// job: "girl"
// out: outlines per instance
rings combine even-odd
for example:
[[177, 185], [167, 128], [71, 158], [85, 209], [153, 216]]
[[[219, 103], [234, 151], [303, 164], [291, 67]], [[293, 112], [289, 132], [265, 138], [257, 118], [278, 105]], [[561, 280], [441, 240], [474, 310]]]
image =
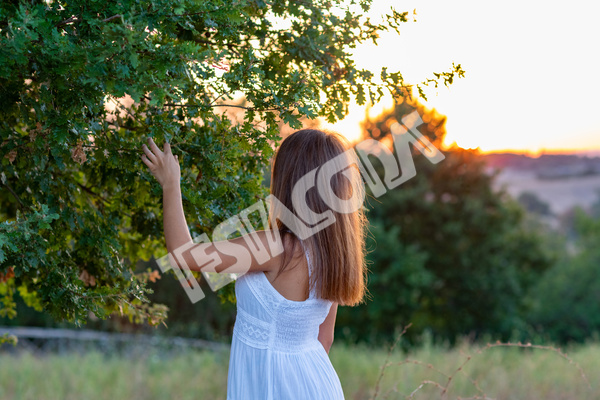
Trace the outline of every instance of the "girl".
[[[341, 200], [355, 198], [364, 199], [364, 189], [354, 154], [343, 137], [337, 134], [305, 129], [293, 133], [283, 141], [275, 156], [271, 173], [271, 198], [277, 198], [279, 207], [270, 207], [269, 230], [256, 232], [265, 247], [269, 249], [267, 236], [278, 229], [281, 238], [280, 251], [271, 251], [275, 256], [260, 265], [254, 257], [237, 272], [230, 268], [237, 261], [236, 250], [248, 246], [243, 237], [210, 244], [205, 253], [217, 252], [222, 262], [221, 271], [246, 273], [236, 280], [237, 313], [231, 348], [227, 390], [227, 399], [303, 399], [344, 399], [339, 379], [328, 357], [338, 305], [355, 305], [361, 302], [365, 293], [364, 233], [365, 221], [362, 207], [355, 207], [353, 212], [340, 212], [317, 183], [318, 171], [328, 162], [350, 157], [347, 164], [353, 166], [328, 178], [331, 191]], [[180, 188], [180, 170], [177, 156], [173, 156], [169, 144], [165, 143], [163, 152], [149, 139], [149, 147], [144, 145], [142, 159], [163, 188], [164, 229], [167, 248], [170, 252], [192, 241], [183, 212]], [[335, 216], [335, 222], [308, 235], [298, 226], [286, 226], [282, 221], [282, 211], [286, 208], [297, 216], [310, 214]], [[306, 203], [298, 203], [295, 188], [302, 184], [309, 186], [305, 193]], [[186, 261], [191, 270], [200, 270], [199, 264], [190, 256]], [[295, 209], [298, 204], [311, 209]]]

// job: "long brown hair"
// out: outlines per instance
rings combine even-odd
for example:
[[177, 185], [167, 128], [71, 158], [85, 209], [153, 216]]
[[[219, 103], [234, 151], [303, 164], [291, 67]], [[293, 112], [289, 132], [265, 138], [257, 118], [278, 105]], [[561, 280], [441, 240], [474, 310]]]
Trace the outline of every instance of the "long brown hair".
[[[316, 213], [333, 212], [335, 222], [304, 239], [303, 244], [309, 254], [312, 268], [309, 290], [315, 288], [318, 297], [345, 305], [356, 305], [362, 301], [366, 291], [365, 238], [366, 219], [361, 205], [355, 212], [341, 213], [331, 209], [318, 192], [316, 186], [306, 192], [306, 203], [310, 209]], [[351, 148], [346, 139], [337, 133], [304, 128], [286, 137], [275, 155], [271, 173], [271, 195], [295, 215], [299, 215], [292, 202], [292, 190], [300, 179], [313, 170], [318, 171], [328, 161], [344, 153], [355, 157], [354, 151], [346, 152]], [[341, 199], [350, 199], [354, 190], [364, 191], [364, 186], [356, 164], [344, 176], [340, 173], [335, 174], [330, 181], [332, 191]], [[269, 221], [270, 229], [278, 229], [285, 243], [291, 233], [289, 229], [276, 213], [274, 217], [271, 213]], [[289, 265], [288, 253], [284, 252], [279, 274]], [[289, 254], [295, 254], [297, 240], [293, 240], [292, 250]], [[314, 180], [308, 186], [316, 185]], [[276, 228], [272, 221], [276, 221]]]

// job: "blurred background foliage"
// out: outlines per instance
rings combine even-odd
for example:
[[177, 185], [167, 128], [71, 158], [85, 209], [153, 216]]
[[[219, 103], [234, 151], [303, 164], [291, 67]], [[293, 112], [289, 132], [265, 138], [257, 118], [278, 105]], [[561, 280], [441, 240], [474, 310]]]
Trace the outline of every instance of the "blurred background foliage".
[[[445, 135], [445, 117], [408, 96], [401, 74], [382, 73], [384, 85], [375, 85], [372, 72], [357, 70], [343, 46], [374, 39], [378, 30], [395, 29], [407, 16], [393, 12], [386, 26], [360, 24], [358, 16], [337, 17], [327, 12], [332, 2], [290, 3], [134, 0], [115, 2], [72, 1], [62, 8], [62, 2], [3, 2], [0, 8], [1, 49], [0, 78], [1, 191], [0, 196], [0, 325], [71, 327], [75, 321], [91, 328], [122, 332], [150, 332], [227, 341], [233, 326], [236, 305], [223, 301], [202, 283], [206, 298], [193, 305], [172, 274], [157, 276], [151, 256], [163, 254], [160, 191], [139, 160], [139, 147], [146, 136], [171, 140], [182, 161], [184, 201], [194, 235], [203, 233], [267, 193], [268, 163], [284, 123], [291, 129], [312, 124], [310, 119], [320, 115], [331, 121], [344, 116], [349, 96], [377, 101], [385, 88], [396, 98], [397, 106], [363, 122], [364, 138], [374, 138], [391, 147], [390, 126], [416, 109], [425, 123], [417, 129], [439, 148]], [[391, 341], [410, 322], [407, 338], [414, 344], [423, 335], [452, 343], [459, 337], [530, 340], [538, 338], [554, 342], [585, 341], [600, 332], [600, 200], [591, 212], [576, 209], [563, 220], [562, 232], [549, 229], [540, 219], [551, 210], [531, 192], [516, 199], [493, 187], [494, 177], [475, 151], [456, 147], [445, 150], [445, 160], [434, 165], [415, 149], [412, 154], [418, 175], [380, 198], [368, 198], [369, 297], [361, 307], [339, 309], [336, 327], [337, 340], [375, 344]], [[293, 19], [293, 29], [276, 29], [265, 16]], [[241, 111], [235, 115], [217, 111], [225, 103]], [[244, 94], [242, 101], [232, 99], [235, 92]], [[441, 78], [453, 81], [450, 72]]]
[[[369, 231], [367, 244], [369, 268], [369, 295], [364, 304], [354, 308], [340, 307], [336, 327], [336, 338], [345, 342], [377, 344], [388, 343], [408, 324], [413, 324], [406, 334], [406, 345], [418, 343], [423, 339], [454, 343], [458, 338], [559, 342], [582, 342], [594, 337], [600, 330], [599, 309], [600, 279], [598, 242], [600, 238], [600, 219], [581, 209], [576, 209], [563, 232], [548, 228], [539, 218], [548, 212], [548, 206], [531, 193], [514, 199], [504, 191], [493, 188], [494, 172], [490, 172], [474, 150], [452, 148], [444, 151], [446, 159], [434, 166], [416, 149], [412, 154], [418, 176], [379, 197], [367, 196]], [[148, 284], [155, 292], [149, 296], [152, 301], [169, 306], [168, 327], [156, 328], [163, 334], [228, 341], [235, 318], [235, 306], [213, 294], [192, 306], [176, 278], [165, 274], [161, 279]], [[415, 99], [406, 98], [402, 103], [374, 118], [367, 117], [363, 125], [364, 135], [391, 145], [389, 126], [416, 109], [425, 123], [417, 129], [438, 147], [445, 133], [445, 117], [425, 108]], [[0, 320], [1, 324], [20, 325], [68, 326], [28, 307], [18, 300], [18, 317], [12, 320]], [[150, 331], [149, 327], [131, 323], [127, 318], [114, 316], [106, 320], [91, 318], [87, 327], [118, 332]], [[382, 177], [382, 165], [373, 157], [373, 163]], [[153, 267], [153, 263], [141, 261], [138, 269]], [[264, 169], [264, 183], [268, 185], [268, 170]], [[202, 282], [203, 291], [210, 294], [210, 289]]]
[[[526, 221], [524, 208], [505, 192], [493, 189], [494, 174], [489, 173], [476, 151], [454, 147], [444, 151], [446, 159], [434, 165], [415, 148], [412, 155], [418, 174], [398, 188], [370, 201], [368, 216], [371, 225], [370, 246], [371, 277], [369, 287], [372, 299], [357, 309], [341, 309], [338, 321], [342, 335], [355, 340], [390, 341], [403, 325], [413, 324], [406, 336], [414, 338], [429, 329], [435, 338], [453, 341], [460, 335], [469, 335], [475, 339], [487, 334], [507, 341], [516, 331], [526, 330], [523, 299], [531, 287], [554, 263], [557, 255], [542, 231], [530, 228]], [[445, 117], [432, 110], [427, 110], [415, 100], [408, 100], [374, 118], [367, 118], [364, 123], [364, 135], [391, 144], [390, 126], [416, 109], [425, 123], [417, 129], [439, 148], [445, 134]], [[380, 177], [384, 173], [379, 162]]]
[[[161, 189], [141, 162], [141, 145], [150, 136], [160, 145], [169, 140], [182, 165], [182, 190], [193, 236], [208, 233], [219, 223], [267, 195], [262, 174], [279, 140], [280, 122], [298, 129], [301, 117], [323, 117], [332, 122], [346, 115], [351, 95], [360, 103], [377, 102], [386, 93], [396, 97], [406, 85], [400, 73], [382, 70], [378, 81], [375, 72], [356, 68], [351, 55], [352, 48], [365, 41], [376, 41], [381, 31], [397, 31], [408, 15], [393, 10], [377, 25], [364, 16], [371, 2], [286, 2], [198, 0], [46, 1], [13, 0], [0, 2], [0, 296], [0, 317], [16, 317], [16, 298], [58, 320], [85, 323], [90, 313], [101, 319], [113, 314], [128, 316], [133, 322], [155, 325], [165, 321], [168, 309], [164, 304], [149, 302], [150, 285], [158, 276], [136, 268], [138, 261], [165, 254], [162, 232]], [[433, 82], [451, 85], [453, 77], [463, 75], [460, 66], [453, 65], [450, 71], [434, 74]], [[234, 109], [244, 110], [239, 120], [232, 120], [226, 111]]]

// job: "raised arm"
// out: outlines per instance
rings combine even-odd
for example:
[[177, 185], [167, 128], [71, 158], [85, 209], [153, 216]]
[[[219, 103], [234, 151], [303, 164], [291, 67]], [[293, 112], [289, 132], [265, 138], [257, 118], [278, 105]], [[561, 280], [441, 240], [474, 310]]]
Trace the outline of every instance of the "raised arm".
[[180, 184], [180, 168], [177, 156], [173, 156], [169, 143], [165, 141], [164, 148], [164, 152], [159, 149], [151, 138], [148, 138], [148, 146], [144, 145], [142, 146], [144, 153], [142, 157], [143, 162], [147, 165], [151, 172], [160, 184], [163, 190], [163, 217], [164, 231], [167, 249], [170, 253], [192, 240], [185, 217], [182, 204], [182, 200]]
[[[173, 155], [169, 144], [165, 143], [163, 152], [149, 137], [148, 144], [142, 146], [143, 151], [142, 160], [148, 167], [163, 189], [163, 222], [167, 251], [172, 254], [193, 243], [183, 210], [180, 183], [181, 176], [179, 163], [177, 157]], [[230, 272], [269, 271], [278, 265], [278, 255], [261, 264], [252, 256], [247, 244], [243, 237], [201, 245], [197, 245], [197, 249], [203, 248], [195, 254], [202, 254], [206, 255], [200, 259], [200, 263], [188, 252], [183, 255], [188, 269], [198, 271], [212, 260], [219, 259], [218, 266], [213, 271], [218, 272]], [[270, 248], [265, 231], [258, 231], [256, 237], [263, 243], [263, 247]], [[272, 254], [279, 254], [278, 249], [270, 249]]]

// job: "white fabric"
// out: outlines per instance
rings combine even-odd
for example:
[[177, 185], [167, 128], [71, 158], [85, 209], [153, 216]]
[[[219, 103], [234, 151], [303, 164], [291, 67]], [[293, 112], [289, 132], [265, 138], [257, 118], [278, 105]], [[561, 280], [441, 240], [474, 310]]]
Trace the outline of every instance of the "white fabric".
[[[237, 316], [234, 329], [230, 357], [227, 390], [227, 400], [258, 400], [267, 399], [286, 400], [291, 399], [312, 400], [320, 399], [335, 400], [344, 398], [340, 382], [326, 352], [318, 339], [319, 326], [327, 316], [332, 303], [315, 297], [314, 288], [306, 301], [294, 301], [286, 299], [272, 286], [263, 272], [253, 272], [244, 275], [236, 280], [235, 287], [237, 302]], [[307, 253], [309, 272], [312, 268]]]

